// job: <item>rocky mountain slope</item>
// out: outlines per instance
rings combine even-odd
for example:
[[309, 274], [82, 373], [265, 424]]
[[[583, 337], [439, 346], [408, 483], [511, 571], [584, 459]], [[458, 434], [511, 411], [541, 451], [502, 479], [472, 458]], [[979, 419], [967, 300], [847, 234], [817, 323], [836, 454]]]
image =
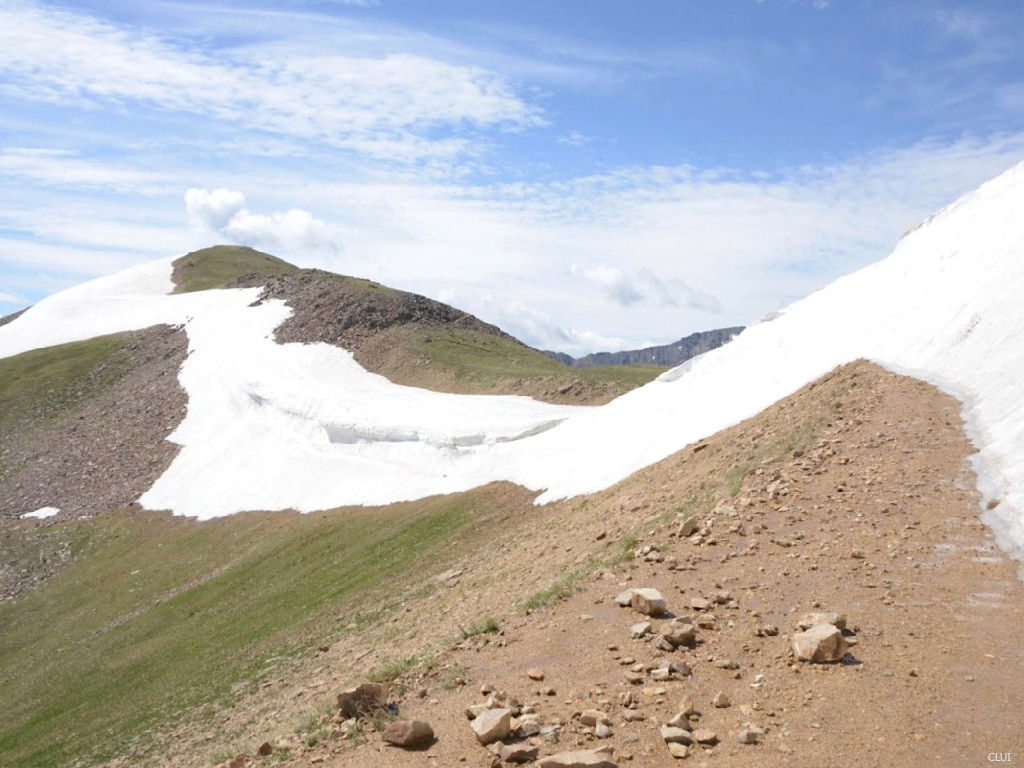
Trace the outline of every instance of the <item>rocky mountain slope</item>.
[[594, 353], [575, 358], [565, 353], [545, 350], [549, 356], [573, 368], [583, 368], [591, 366], [649, 364], [674, 367], [696, 356], [720, 347], [745, 329], [741, 326], [693, 333], [675, 342], [666, 345], [647, 347], [643, 349]]

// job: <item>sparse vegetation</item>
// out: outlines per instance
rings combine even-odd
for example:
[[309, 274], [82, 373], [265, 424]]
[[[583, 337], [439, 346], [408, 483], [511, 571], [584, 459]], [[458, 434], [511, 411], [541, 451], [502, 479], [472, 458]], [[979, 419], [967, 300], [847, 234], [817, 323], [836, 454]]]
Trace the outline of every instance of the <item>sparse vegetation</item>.
[[461, 633], [462, 639], [467, 639], [482, 634], [495, 633], [499, 631], [500, 627], [499, 621], [493, 617], [489, 617], [484, 620], [467, 628], [463, 628]]
[[550, 587], [536, 592], [527, 598], [522, 607], [527, 613], [550, 607], [568, 598], [584, 589], [582, 583], [588, 574], [590, 569], [581, 568], [570, 572], [553, 583]]

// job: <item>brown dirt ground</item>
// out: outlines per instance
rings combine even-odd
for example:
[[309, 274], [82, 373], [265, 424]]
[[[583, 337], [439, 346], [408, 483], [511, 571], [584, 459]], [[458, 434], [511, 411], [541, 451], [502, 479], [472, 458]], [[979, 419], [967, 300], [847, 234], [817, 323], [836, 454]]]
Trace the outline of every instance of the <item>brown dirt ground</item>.
[[[693, 697], [701, 726], [713, 729], [722, 741], [712, 749], [698, 748], [682, 764], [706, 766], [977, 766], [989, 764], [988, 753], [1024, 754], [1020, 715], [1024, 660], [1018, 632], [1024, 618], [1024, 590], [1015, 563], [1001, 552], [979, 517], [979, 500], [957, 402], [929, 385], [860, 362], [844, 366], [759, 415], [630, 477], [604, 492], [542, 507], [514, 504], [482, 545], [467, 547], [460, 574], [423, 601], [411, 602], [365, 636], [347, 639], [283, 674], [264, 691], [218, 716], [220, 738], [254, 749], [265, 740], [281, 747], [263, 762], [293, 766], [491, 766], [493, 755], [474, 740], [463, 710], [482, 701], [484, 682], [533, 706], [546, 723], [563, 723], [559, 745], [541, 743], [541, 754], [610, 744], [621, 766], [674, 765], [657, 729], [676, 713], [683, 695]], [[431, 659], [400, 677], [396, 700], [402, 717], [428, 720], [438, 737], [427, 750], [407, 752], [384, 745], [368, 723], [357, 738], [343, 738], [336, 723], [321, 721], [333, 734], [311, 747], [305, 746], [311, 726], [298, 724], [311, 707], [327, 708], [341, 686], [362, 680], [370, 669], [414, 653]], [[666, 654], [649, 642], [630, 639], [629, 627], [644, 617], [614, 604], [614, 595], [629, 586], [657, 586], [676, 615], [695, 615], [689, 601], [725, 590], [732, 601], [712, 609], [714, 628], [698, 629], [698, 648]], [[845, 613], [855, 631], [854, 664], [810, 665], [792, 661], [788, 647], [796, 619], [817, 606]], [[635, 685], [625, 682], [624, 656], [649, 666], [669, 657], [690, 664], [692, 678]], [[209, 735], [183, 728], [172, 735], [167, 765], [209, 765]], [[580, 590], [548, 609], [525, 613], [524, 599], [574, 571]], [[573, 714], [595, 706], [610, 714], [613, 736], [601, 742]], [[701, 544], [675, 536], [678, 519], [694, 513], [708, 531]], [[501, 632], [458, 640], [459, 631], [489, 616], [501, 618]], [[767, 730], [760, 745], [738, 745], [734, 736], [747, 721]], [[625, 722], [619, 694], [634, 693], [643, 721]], [[655, 544], [665, 562], [619, 554]], [[756, 628], [767, 623], [781, 628], [776, 637], [758, 637]], [[710, 700], [722, 690], [733, 706], [716, 710]], [[531, 666], [546, 671], [543, 684], [525, 677]], [[713, 666], [721, 658], [739, 662], [736, 672]]]

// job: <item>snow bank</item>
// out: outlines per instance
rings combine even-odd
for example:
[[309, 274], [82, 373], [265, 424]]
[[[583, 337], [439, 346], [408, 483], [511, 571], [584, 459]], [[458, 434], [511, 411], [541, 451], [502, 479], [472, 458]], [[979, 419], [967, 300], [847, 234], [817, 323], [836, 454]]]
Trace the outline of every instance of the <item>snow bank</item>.
[[176, 460], [140, 501], [146, 506], [205, 518], [250, 509], [318, 509], [347, 504], [380, 504], [466, 489], [496, 480], [510, 480], [541, 491], [540, 502], [599, 490], [699, 439], [753, 415], [840, 364], [864, 357], [891, 369], [926, 379], [959, 397], [978, 453], [976, 463], [983, 493], [1002, 502], [985, 516], [1005, 545], [1021, 556], [1024, 538], [1024, 403], [1017, 377], [1024, 369], [1024, 274], [1024, 163], [932, 217], [904, 238], [890, 257], [844, 278], [747, 330], [731, 342], [598, 409], [541, 404], [527, 398], [447, 395], [395, 385], [360, 368], [346, 352], [326, 345], [274, 345], [271, 332], [290, 312], [278, 301], [250, 307], [259, 289], [216, 291], [170, 296], [170, 260], [157, 262], [50, 297], [0, 330], [0, 358], [29, 348], [160, 323], [185, 324], [191, 350], [179, 376], [189, 395], [188, 416], [170, 438], [183, 446]]

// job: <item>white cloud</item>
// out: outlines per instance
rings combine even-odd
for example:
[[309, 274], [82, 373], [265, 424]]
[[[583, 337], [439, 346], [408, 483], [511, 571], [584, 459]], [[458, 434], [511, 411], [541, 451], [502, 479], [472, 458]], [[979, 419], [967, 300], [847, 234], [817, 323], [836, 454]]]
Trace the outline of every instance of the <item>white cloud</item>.
[[190, 188], [185, 194], [186, 214], [192, 226], [215, 233], [228, 241], [260, 248], [281, 251], [284, 255], [303, 254], [329, 255], [338, 253], [342, 247], [342, 235], [339, 227], [333, 226], [302, 209], [292, 209], [267, 215], [254, 213], [245, 208], [245, 196], [241, 192], [222, 188], [211, 191], [199, 188]]
[[65, 186], [78, 186], [155, 194], [161, 191], [164, 178], [162, 174], [116, 165], [106, 164], [78, 157], [71, 151], [53, 148], [36, 148], [11, 147], [0, 150], [0, 174], [22, 178], [48, 185]]
[[596, 286], [608, 298], [620, 306], [627, 307], [643, 302], [662, 307], [686, 307], [713, 312], [720, 310], [720, 302], [713, 297], [688, 285], [686, 281], [678, 277], [664, 282], [651, 270], [645, 267], [635, 271], [631, 276], [616, 268], [603, 263], [585, 267], [573, 264], [569, 272], [575, 277], [581, 277]]
[[134, 106], [189, 113], [246, 127], [325, 142], [390, 159], [404, 160], [463, 152], [469, 145], [446, 138], [436, 140], [428, 135], [433, 128], [502, 127], [517, 129], [542, 123], [538, 110], [518, 97], [504, 78], [488, 70], [405, 53], [362, 57], [263, 44], [204, 52], [182, 41], [114, 25], [89, 16], [10, 1], [0, 6], [0, 92], [11, 98], [74, 105], [118, 105], [130, 101]]
[[7, 292], [0, 292], [0, 304], [20, 304], [25, 303], [25, 299], [15, 294]]

